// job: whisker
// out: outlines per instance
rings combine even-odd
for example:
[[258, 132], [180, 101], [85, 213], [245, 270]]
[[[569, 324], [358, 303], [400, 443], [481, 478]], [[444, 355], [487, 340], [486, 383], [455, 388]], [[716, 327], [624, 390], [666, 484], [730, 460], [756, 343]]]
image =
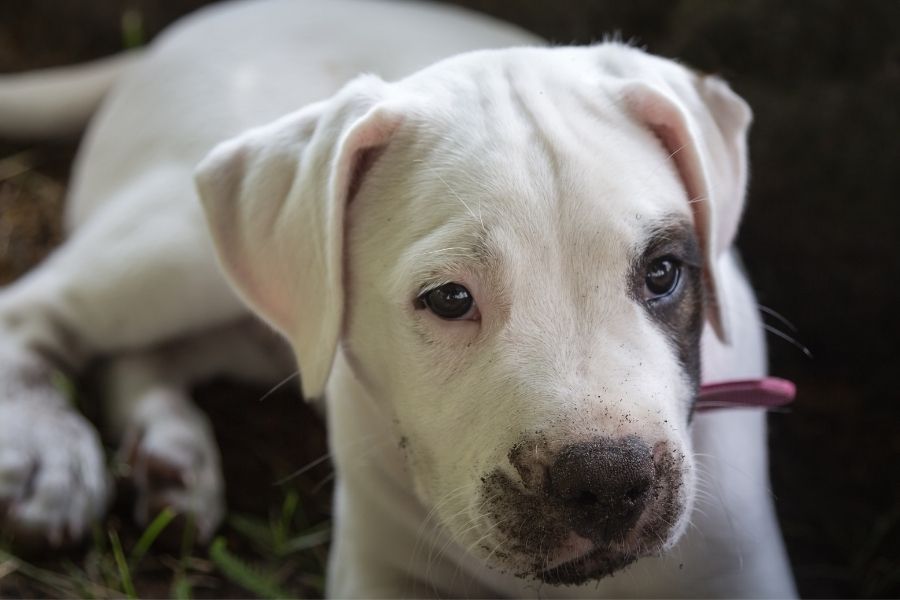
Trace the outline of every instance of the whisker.
[[[446, 248], [443, 248], [422, 253], [426, 255], [431, 254], [435, 254], [439, 253], [453, 250], [457, 250], [465, 252], [468, 252], [469, 248], [463, 247], [450, 247]], [[456, 255], [459, 256], [459, 254]]]
[[286, 384], [299, 376], [299, 370], [293, 373], [278, 383], [268, 391], [264, 395], [258, 399], [258, 402], [262, 402]]
[[765, 314], [770, 316], [776, 319], [784, 325], [788, 327], [793, 333], [798, 333], [798, 329], [792, 322], [782, 315], [773, 309], [764, 305], [758, 303], [757, 305], [760, 311]]
[[[441, 532], [449, 538], [450, 534], [437, 518], [439, 512], [443, 507], [462, 496], [477, 484], [473, 483], [468, 483], [450, 491], [434, 504], [420, 524], [415, 537], [416, 543], [410, 556], [408, 566], [411, 573], [413, 563], [424, 548], [426, 527], [432, 526], [436, 532]], [[434, 543], [428, 543], [428, 554], [426, 558], [426, 574], [430, 572], [431, 566], [434, 559]], [[454, 517], [465, 511], [465, 506], [453, 515]]]
[[327, 475], [312, 488], [311, 493], [313, 495], [317, 493], [327, 484], [335, 479], [335, 472], [333, 471]]
[[314, 460], [308, 463], [304, 466], [276, 481], [272, 485], [277, 486], [281, 485], [305, 473], [330, 459], [330, 453], [325, 453], [325, 454]]
[[813, 359], [813, 356], [810, 350], [793, 337], [768, 324], [764, 324], [763, 327], [770, 333], [786, 341], [798, 349], [809, 359]]

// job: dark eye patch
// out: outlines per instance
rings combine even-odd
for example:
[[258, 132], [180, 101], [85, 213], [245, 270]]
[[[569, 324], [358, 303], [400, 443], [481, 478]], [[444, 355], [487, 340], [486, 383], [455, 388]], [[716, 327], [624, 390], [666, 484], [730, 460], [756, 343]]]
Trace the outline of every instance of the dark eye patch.
[[680, 217], [663, 220], [650, 227], [644, 246], [635, 251], [629, 275], [629, 294], [661, 329], [675, 350], [682, 367], [695, 388], [699, 390], [700, 368], [700, 338], [703, 326], [704, 300], [702, 282], [702, 261], [700, 247], [691, 223]]

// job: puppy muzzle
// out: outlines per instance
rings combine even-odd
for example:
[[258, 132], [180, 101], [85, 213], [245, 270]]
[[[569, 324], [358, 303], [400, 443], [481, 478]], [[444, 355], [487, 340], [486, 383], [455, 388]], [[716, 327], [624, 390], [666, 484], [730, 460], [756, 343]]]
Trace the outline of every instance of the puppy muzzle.
[[670, 450], [668, 442], [659, 442], [651, 446], [637, 435], [618, 438], [599, 437], [567, 445], [549, 454], [542, 442], [519, 443], [509, 454], [510, 462], [520, 477], [518, 482], [503, 469], [495, 469], [482, 483], [483, 510], [490, 517], [499, 533], [492, 555], [497, 556], [520, 577], [538, 579], [551, 584], [575, 584], [607, 576], [641, 557], [664, 550], [684, 509], [684, 461], [682, 452]]

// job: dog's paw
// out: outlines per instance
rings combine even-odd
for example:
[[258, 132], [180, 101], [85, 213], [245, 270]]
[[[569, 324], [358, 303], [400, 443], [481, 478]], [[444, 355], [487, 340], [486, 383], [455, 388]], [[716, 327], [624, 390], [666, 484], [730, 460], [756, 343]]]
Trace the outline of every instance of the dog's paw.
[[135, 517], [139, 524], [146, 524], [167, 507], [172, 509], [194, 527], [200, 540], [208, 541], [221, 521], [224, 513], [224, 485], [217, 446], [208, 423], [203, 415], [192, 408], [182, 413], [158, 415], [129, 432], [122, 449], [128, 475], [137, 493]]
[[0, 530], [11, 535], [15, 542], [30, 545], [49, 544], [56, 547], [81, 539], [92, 523], [101, 517], [106, 509], [110, 487], [103, 451], [98, 434], [86, 419], [62, 402], [45, 402], [37, 398], [0, 399]]

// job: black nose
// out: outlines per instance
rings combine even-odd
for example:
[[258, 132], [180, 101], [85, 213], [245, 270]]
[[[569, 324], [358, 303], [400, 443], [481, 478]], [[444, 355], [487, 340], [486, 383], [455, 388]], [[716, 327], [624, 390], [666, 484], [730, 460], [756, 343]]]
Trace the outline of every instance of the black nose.
[[573, 530], [580, 535], [599, 544], [621, 541], [634, 526], [651, 499], [655, 475], [654, 464], [651, 449], [635, 435], [618, 439], [602, 438], [565, 447], [557, 456], [549, 470], [549, 492], [561, 504]]

